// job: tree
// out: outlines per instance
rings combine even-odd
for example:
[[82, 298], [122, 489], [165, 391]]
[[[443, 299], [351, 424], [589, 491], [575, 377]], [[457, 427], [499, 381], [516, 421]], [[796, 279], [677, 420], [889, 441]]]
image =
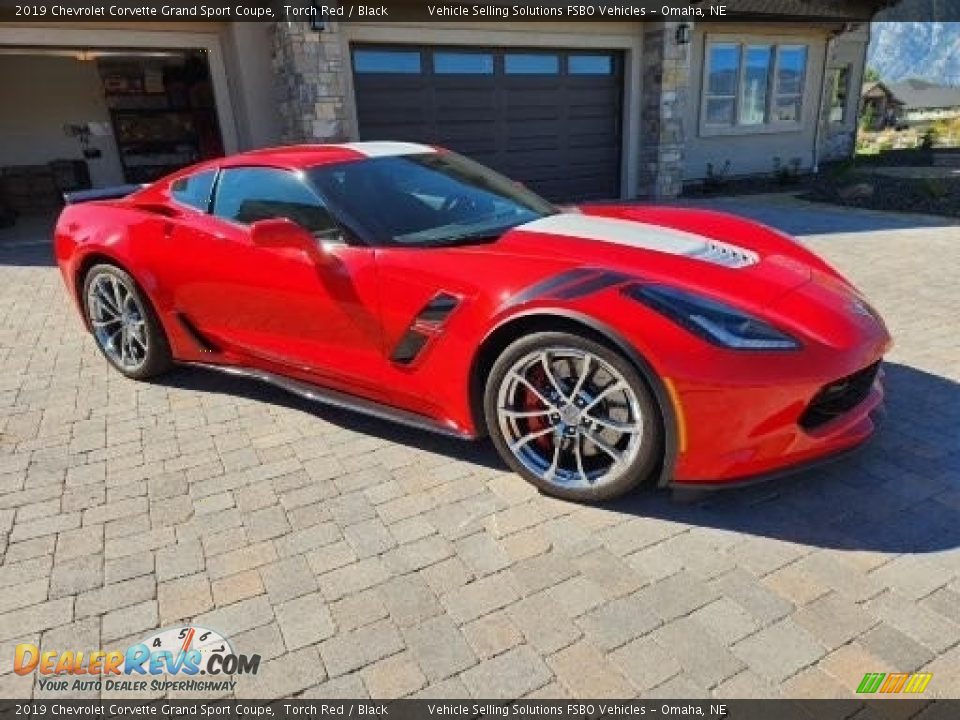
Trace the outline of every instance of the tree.
[[878, 82], [881, 80], [879, 71], [876, 68], [868, 66], [865, 70], [864, 77], [864, 82]]

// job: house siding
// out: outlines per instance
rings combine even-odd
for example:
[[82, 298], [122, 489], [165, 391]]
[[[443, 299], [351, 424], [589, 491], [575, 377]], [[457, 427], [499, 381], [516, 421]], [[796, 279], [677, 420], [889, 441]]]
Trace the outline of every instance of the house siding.
[[[827, 27], [801, 27], [785, 25], [716, 23], [698, 25], [694, 33], [689, 97], [693, 99], [685, 108], [686, 127], [690, 128], [686, 139], [684, 177], [685, 181], [695, 181], [708, 176], [708, 164], [719, 170], [729, 161], [729, 173], [734, 176], [773, 172], [776, 157], [786, 166], [797, 157], [803, 170], [814, 166], [819, 102], [823, 81], [823, 73], [827, 36]], [[706, 45], [712, 37], [724, 39], [732, 36], [761, 38], [765, 41], [807, 44], [809, 49], [801, 115], [802, 120], [798, 128], [785, 130], [741, 131], [735, 128], [728, 134], [707, 134], [701, 124], [701, 96], [704, 79]]]

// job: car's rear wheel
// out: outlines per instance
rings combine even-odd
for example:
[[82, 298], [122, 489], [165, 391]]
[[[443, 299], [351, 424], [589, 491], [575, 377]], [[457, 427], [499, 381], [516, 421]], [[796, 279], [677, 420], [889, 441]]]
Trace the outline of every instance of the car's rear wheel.
[[662, 425], [652, 394], [631, 361], [605, 345], [571, 333], [545, 332], [523, 337], [507, 347], [495, 362], [487, 381], [484, 406], [488, 432], [501, 455], [514, 470], [546, 493], [568, 499], [598, 501], [621, 495], [639, 486], [654, 473], [662, 454]]
[[85, 277], [83, 290], [84, 306], [88, 322], [99, 349], [111, 364], [126, 376], [135, 379], [146, 379], [160, 374], [169, 369], [172, 362], [170, 347], [161, 325], [148, 300], [128, 273], [114, 265], [98, 264], [89, 269]]

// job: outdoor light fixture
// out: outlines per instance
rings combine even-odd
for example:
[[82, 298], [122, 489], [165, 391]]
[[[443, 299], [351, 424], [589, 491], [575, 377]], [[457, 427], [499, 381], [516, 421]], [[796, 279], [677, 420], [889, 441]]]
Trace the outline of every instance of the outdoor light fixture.
[[679, 45], [684, 45], [690, 43], [690, 26], [686, 23], [681, 23], [676, 30], [676, 43]]

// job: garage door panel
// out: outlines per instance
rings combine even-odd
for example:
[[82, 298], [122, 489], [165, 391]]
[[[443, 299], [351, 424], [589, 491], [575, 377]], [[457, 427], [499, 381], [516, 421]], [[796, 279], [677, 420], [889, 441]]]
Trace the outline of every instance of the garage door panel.
[[567, 145], [569, 156], [573, 158], [577, 157], [577, 153], [585, 152], [591, 156], [598, 155], [603, 156], [604, 162], [611, 161], [619, 162], [620, 151], [620, 147], [619, 143], [615, 143], [606, 137], [584, 136], [577, 136], [569, 140]]
[[430, 117], [430, 111], [426, 104], [426, 100], [411, 95], [403, 97], [369, 96], [358, 102], [357, 108], [360, 119], [365, 121], [386, 124], [393, 122], [408, 122], [412, 119], [419, 122], [426, 122]]
[[508, 85], [505, 90], [505, 101], [508, 106], [536, 106], [558, 108], [558, 103], [568, 104], [569, 100], [563, 98], [564, 94], [560, 88], [520, 88]]
[[487, 106], [496, 102], [497, 94], [497, 88], [485, 85], [472, 88], [459, 87], [455, 88], [445, 87], [433, 87], [436, 101], [444, 105], [459, 105], [475, 107]]
[[611, 117], [615, 116], [609, 111], [614, 107], [619, 108], [619, 103], [591, 102], [587, 102], [581, 99], [576, 99], [567, 106], [569, 113], [573, 115], [598, 115], [602, 114]]
[[504, 136], [510, 138], [522, 138], [544, 136], [551, 136], [556, 144], [558, 141], [558, 136], [564, 129], [565, 125], [562, 120], [554, 116], [545, 118], [533, 117], [515, 117], [511, 116], [507, 119], [516, 121], [510, 122], [504, 130]]
[[453, 150], [460, 153], [473, 156], [476, 152], [485, 154], [496, 153], [498, 149], [497, 143], [493, 139], [478, 137], [469, 137], [449, 135], [440, 135], [435, 139], [435, 143]]
[[586, 141], [593, 142], [602, 141], [611, 145], [619, 147], [619, 140], [616, 134], [614, 124], [607, 119], [599, 119], [595, 121], [586, 122], [578, 121], [568, 121], [567, 125], [568, 143], [571, 147], [581, 146]]
[[606, 145], [584, 146], [569, 149], [567, 155], [567, 163], [571, 168], [579, 165], [595, 163], [607, 164], [618, 161], [619, 157], [618, 147], [608, 144]]
[[[420, 56], [419, 70], [392, 73], [355, 71], [359, 131], [361, 140], [400, 139], [442, 145], [487, 164], [554, 200], [610, 198], [619, 196], [623, 60], [617, 52], [590, 51], [590, 55], [608, 55], [607, 74], [568, 74], [575, 54], [564, 50], [484, 49], [488, 58], [482, 65], [467, 63], [460, 57], [453, 66], [445, 56], [446, 72], [436, 72], [435, 53], [457, 53], [459, 49], [426, 47], [393, 49], [403, 54], [415, 50]], [[548, 72], [552, 74], [506, 74], [505, 55], [535, 56], [550, 55], [559, 59], [559, 64], [537, 68], [529, 56], [515, 69], [519, 72]], [[379, 50], [386, 46], [357, 46], [352, 49]], [[477, 49], [462, 49], [463, 54], [477, 54]]]

